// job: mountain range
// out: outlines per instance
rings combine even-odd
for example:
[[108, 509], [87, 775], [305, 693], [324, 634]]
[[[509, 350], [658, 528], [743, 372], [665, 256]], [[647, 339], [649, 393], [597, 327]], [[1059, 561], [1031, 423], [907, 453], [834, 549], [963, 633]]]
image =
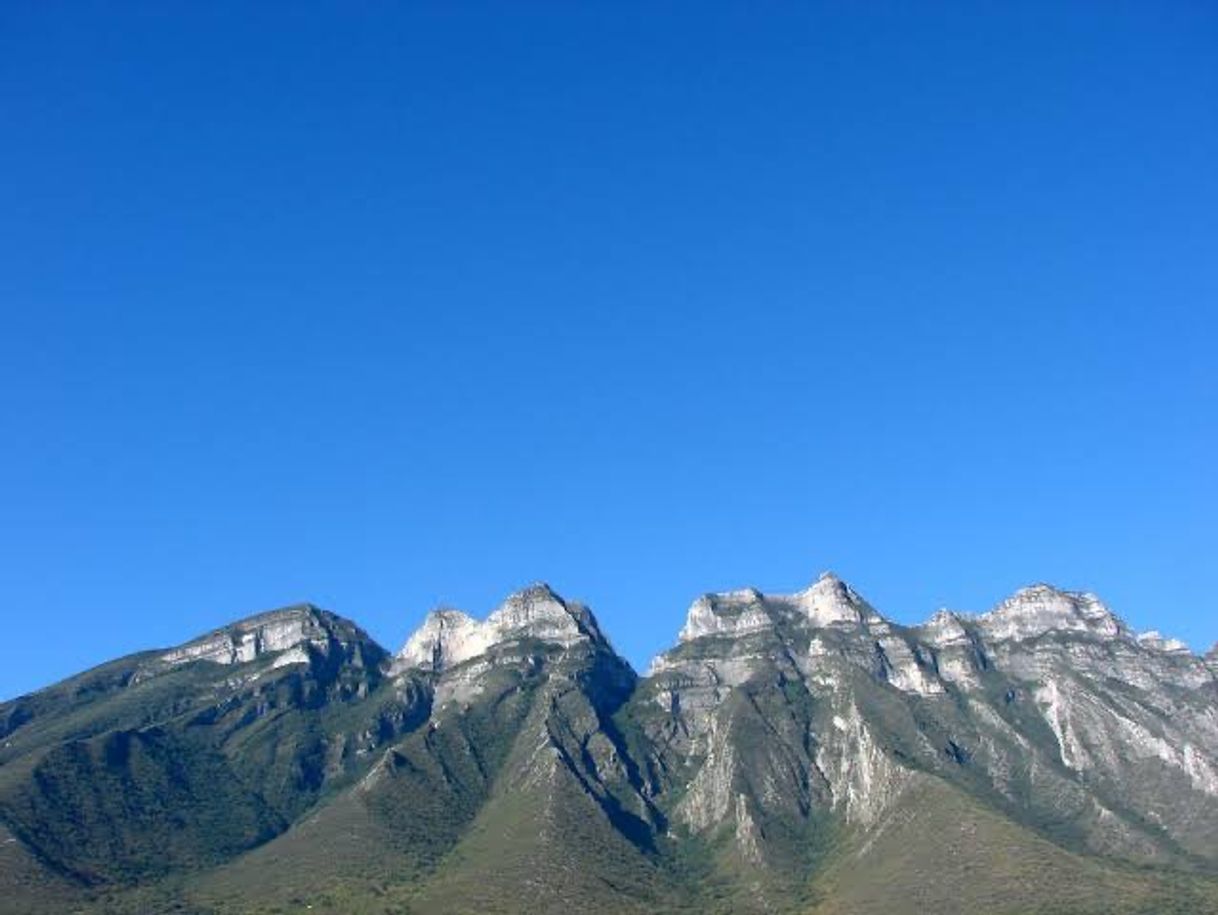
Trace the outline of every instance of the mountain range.
[[176, 647], [126, 656], [0, 706], [0, 910], [11, 913], [481, 913], [808, 913], [1218, 913], [1218, 646], [1203, 657], [1156, 633], [1135, 633], [1095, 596], [1035, 584], [978, 616], [941, 611], [919, 627], [892, 623], [839, 578], [827, 573], [796, 595], [767, 595], [753, 589], [703, 595], [690, 608], [676, 642], [640, 676], [615, 650], [591, 611], [540, 583], [516, 593], [481, 621], [454, 609], [438, 609], [392, 655], [352, 622], [307, 603], [252, 616]]

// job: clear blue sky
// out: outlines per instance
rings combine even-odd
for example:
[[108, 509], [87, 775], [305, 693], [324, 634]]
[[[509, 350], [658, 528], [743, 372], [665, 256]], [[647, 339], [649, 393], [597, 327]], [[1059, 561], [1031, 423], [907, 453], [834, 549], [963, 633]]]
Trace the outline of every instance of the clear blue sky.
[[748, 585], [789, 592], [831, 567], [898, 621], [920, 620], [942, 605], [977, 611], [1037, 579], [1097, 592], [1138, 628], [1158, 627], [1203, 649], [1217, 638], [1218, 10], [1212, 2], [846, 3], [5, 3], [0, 13], [0, 591], [6, 630], [0, 696], [11, 696], [124, 652], [172, 643], [256, 610], [308, 599], [356, 619], [394, 650], [437, 601], [485, 614], [508, 592], [537, 578], [591, 604], [619, 647], [639, 665], [671, 641], [698, 593]]

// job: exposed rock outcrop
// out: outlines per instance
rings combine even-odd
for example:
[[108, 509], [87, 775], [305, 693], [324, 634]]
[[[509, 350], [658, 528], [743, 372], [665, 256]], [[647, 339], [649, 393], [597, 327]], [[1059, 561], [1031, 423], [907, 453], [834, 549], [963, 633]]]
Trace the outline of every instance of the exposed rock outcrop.
[[[320, 890], [374, 853], [378, 873], [411, 874], [426, 885], [409, 897], [427, 911], [464, 911], [493, 906], [505, 888], [546, 899], [550, 911], [592, 898], [611, 911], [662, 911], [661, 898], [691, 899], [701, 888], [680, 881], [692, 859], [721, 882], [708, 887], [706, 911], [791, 911], [825, 850], [877, 848], [910, 817], [934, 818], [919, 798], [943, 798], [979, 822], [999, 820], [1092, 866], [1115, 857], [1157, 868], [1218, 866], [1218, 646], [1203, 657], [1158, 632], [1136, 633], [1093, 595], [1035, 584], [980, 615], [942, 610], [917, 627], [889, 621], [848, 584], [827, 572], [796, 594], [767, 594], [753, 588], [703, 595], [691, 604], [675, 644], [640, 679], [611, 646], [590, 610], [538, 583], [510, 596], [482, 621], [452, 608], [433, 611], [393, 657], [347, 620], [306, 604], [255, 615], [174, 648], [121, 659], [0, 707], [0, 813], [30, 845], [27, 858], [102, 883], [172, 871], [179, 846], [196, 861], [258, 861], [244, 850], [258, 843], [310, 861]], [[296, 885], [266, 899], [277, 906]]]
[[529, 639], [566, 647], [582, 640], [607, 644], [598, 624], [588, 608], [578, 603], [565, 601], [544, 583], [538, 583], [512, 595], [482, 622], [458, 610], [440, 609], [431, 613], [395, 656], [394, 671], [414, 669], [442, 671], [483, 655], [493, 647]]

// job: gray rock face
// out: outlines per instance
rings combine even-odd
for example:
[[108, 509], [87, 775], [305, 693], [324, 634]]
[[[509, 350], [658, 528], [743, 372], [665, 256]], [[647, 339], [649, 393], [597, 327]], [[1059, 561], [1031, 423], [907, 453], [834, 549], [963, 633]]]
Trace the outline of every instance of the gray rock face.
[[742, 858], [757, 861], [767, 857], [764, 823], [809, 821], [819, 809], [839, 812], [849, 823], [875, 823], [916, 772], [929, 770], [978, 782], [1034, 819], [1053, 811], [1072, 820], [1092, 849], [1144, 859], [1172, 846], [1218, 857], [1218, 722], [1213, 665], [1157, 633], [1135, 634], [1094, 596], [1038, 585], [1023, 589], [980, 617], [941, 611], [920, 627], [906, 628], [885, 620], [847, 585], [827, 574], [802, 593], [771, 597], [751, 589], [701, 597], [691, 607], [677, 646], [656, 658], [639, 692], [656, 706], [651, 732], [666, 768], [689, 773], [674, 818], [696, 831], [735, 830]]
[[806, 830], [816, 817], [837, 814], [851, 824], [873, 824], [906, 782], [908, 773], [884, 751], [885, 738], [868, 714], [857, 683], [901, 697], [942, 697], [949, 687], [937, 669], [934, 647], [912, 630], [887, 622], [853, 589], [828, 572], [807, 589], [792, 595], [765, 595], [755, 590], [703, 596], [691, 607], [677, 646], [656, 658], [639, 692], [640, 701], [654, 704], [648, 732], [660, 750], [660, 767], [682, 773], [681, 799], [673, 809], [673, 820], [696, 832], [730, 831], [741, 859], [757, 865], [776, 855], [766, 836], [781, 822], [783, 832]]
[[1149, 823], [1173, 842], [1198, 854], [1212, 854], [1218, 845], [1218, 715], [1214, 705], [1214, 671], [1180, 643], [1153, 633], [1136, 635], [1092, 595], [1064, 592], [1042, 585], [1027, 589], [972, 622], [988, 666], [1025, 694], [1054, 739], [1050, 745], [1037, 744], [1035, 731], [1024, 730], [1020, 736], [1037, 748], [1039, 770], [1063, 769], [1088, 786], [1086, 801], [1103, 812], [1091, 829], [1093, 842], [1098, 849], [1141, 845], [1131, 838], [1134, 822]]
[[434, 610], [393, 658], [389, 672], [395, 679], [430, 673], [436, 717], [453, 707], [462, 707], [484, 696], [502, 670], [535, 669], [556, 652], [597, 653], [613, 658], [634, 684], [634, 675], [627, 664], [616, 655], [590, 610], [580, 603], [566, 600], [542, 582], [512, 594], [482, 622], [460, 611], [449, 609]]
[[988, 641], [1032, 638], [1053, 632], [1066, 633], [1083, 633], [1112, 638], [1129, 634], [1127, 629], [1094, 594], [1065, 592], [1044, 583], [1022, 589], [989, 612], [976, 619], [976, 624]]
[[565, 602], [547, 584], [538, 583], [512, 595], [482, 623], [460, 611], [448, 609], [434, 610], [395, 656], [394, 671], [421, 670], [441, 671], [482, 656], [493, 648], [528, 639], [564, 646], [583, 641], [607, 644], [592, 613], [581, 604]]
[[855, 591], [831, 573], [825, 572], [811, 587], [794, 595], [767, 596], [754, 589], [703, 595], [688, 609], [686, 622], [679, 635], [680, 643], [712, 635], [737, 635], [775, 627], [784, 621], [803, 621], [814, 627], [840, 626], [855, 627], [876, 619], [875, 614]]
[[275, 663], [282, 664], [307, 662], [306, 646], [325, 654], [333, 642], [346, 642], [355, 637], [357, 629], [308, 603], [286, 607], [254, 616], [208, 634], [162, 654], [158, 660], [164, 665], [174, 666], [195, 661], [205, 661], [226, 665], [246, 663], [270, 654], [280, 654]]
[[473, 618], [459, 610], [444, 608], [431, 612], [421, 627], [412, 634], [395, 658], [395, 666], [400, 669], [440, 670], [460, 663], [485, 650], [487, 640], [482, 637], [482, 626]]

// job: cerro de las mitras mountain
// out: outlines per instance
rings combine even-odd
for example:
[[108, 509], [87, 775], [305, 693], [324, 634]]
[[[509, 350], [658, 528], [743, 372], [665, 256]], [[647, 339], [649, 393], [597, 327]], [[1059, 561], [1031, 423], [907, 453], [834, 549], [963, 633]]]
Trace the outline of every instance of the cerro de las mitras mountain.
[[307, 604], [256, 615], [174, 648], [125, 657], [0, 706], [0, 897], [12, 912], [417, 912], [1128, 912], [1218, 912], [1218, 653], [1201, 656], [1157, 633], [1134, 633], [1095, 596], [1033, 585], [979, 616], [941, 611], [918, 627], [892, 623], [841, 580], [826, 574], [798, 594], [769, 595], [750, 589], [699, 597], [673, 645], [641, 677], [618, 655], [590, 610], [538, 584], [513, 595], [483, 621], [456, 610], [438, 609], [391, 655], [352, 622]]

